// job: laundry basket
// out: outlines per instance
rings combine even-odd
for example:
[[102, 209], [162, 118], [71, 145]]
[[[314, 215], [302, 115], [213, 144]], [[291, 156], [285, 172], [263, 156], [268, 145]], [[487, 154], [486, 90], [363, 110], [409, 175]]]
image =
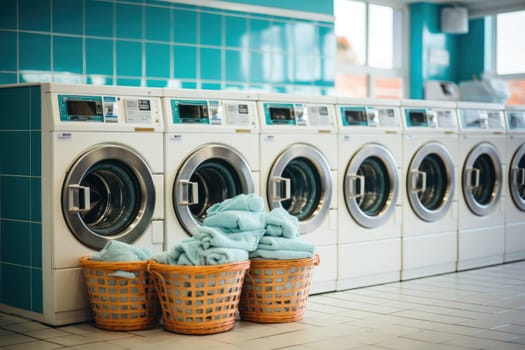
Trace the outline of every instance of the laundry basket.
[[160, 264], [151, 260], [148, 269], [153, 277], [159, 298], [162, 310], [164, 328], [169, 331], [184, 334], [213, 334], [227, 331], [233, 328], [237, 311], [245, 275], [250, 265], [250, 260], [240, 262], [209, 266], [187, 266]]
[[85, 281], [96, 326], [100, 329], [126, 331], [148, 329], [159, 325], [160, 321], [161, 311], [157, 296], [152, 279], [146, 269], [148, 261], [130, 262], [105, 262], [89, 260], [89, 256], [80, 257], [80, 264], [83, 268]]
[[241, 319], [264, 323], [279, 323], [299, 321], [303, 318], [308, 298], [313, 268], [321, 262], [318, 254], [311, 258], [283, 260], [252, 259], [250, 269], [247, 274], [244, 284], [239, 307]]

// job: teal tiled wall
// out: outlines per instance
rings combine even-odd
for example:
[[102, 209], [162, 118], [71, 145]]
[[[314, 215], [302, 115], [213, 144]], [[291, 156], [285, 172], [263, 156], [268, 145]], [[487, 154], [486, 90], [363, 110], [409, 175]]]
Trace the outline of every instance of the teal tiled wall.
[[40, 88], [35, 86], [0, 88], [0, 105], [3, 106], [0, 112], [0, 250], [0, 303], [35, 312], [41, 313], [43, 309], [42, 302], [42, 228], [41, 205], [41, 149]]
[[[91, 84], [224, 89], [231, 88], [294, 92], [299, 90], [314, 93], [327, 93], [334, 87], [335, 39], [332, 22], [307, 20], [181, 4], [165, 1], [144, 0], [139, 1], [69, 0], [3, 0], [0, 15], [0, 84], [8, 83], [48, 81]], [[320, 6], [316, 0], [303, 1], [304, 8], [325, 15], [332, 11], [330, 6]]]

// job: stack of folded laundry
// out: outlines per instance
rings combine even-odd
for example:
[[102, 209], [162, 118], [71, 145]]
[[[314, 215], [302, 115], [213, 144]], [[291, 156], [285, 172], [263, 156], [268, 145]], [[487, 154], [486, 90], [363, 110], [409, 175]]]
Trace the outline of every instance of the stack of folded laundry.
[[207, 215], [202, 225], [193, 232], [193, 237], [182, 241], [167, 252], [152, 257], [160, 263], [176, 265], [215, 265], [243, 261], [249, 258], [248, 253], [256, 249], [261, 238], [265, 232], [265, 218], [262, 199], [254, 194], [242, 194], [211, 206], [207, 211]]
[[[109, 240], [101, 250], [89, 256], [89, 260], [104, 262], [132, 262], [149, 260], [151, 256], [149, 249], [141, 247], [136, 247], [126, 243], [114, 240]], [[124, 271], [115, 271], [112, 275], [116, 277], [130, 278], [131, 279], [135, 278], [135, 273]]]
[[307, 242], [302, 239], [298, 229], [298, 221], [296, 217], [291, 215], [283, 208], [275, 208], [270, 212], [265, 214], [265, 233], [260, 240], [256, 250], [249, 253], [249, 258], [280, 259], [297, 259], [313, 257], [315, 252], [315, 246], [311, 243]]

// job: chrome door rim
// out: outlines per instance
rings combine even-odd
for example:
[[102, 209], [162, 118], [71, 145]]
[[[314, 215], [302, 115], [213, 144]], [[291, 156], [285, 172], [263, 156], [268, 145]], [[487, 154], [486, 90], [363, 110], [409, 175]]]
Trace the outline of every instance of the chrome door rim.
[[317, 149], [311, 145], [303, 144], [293, 144], [287, 148], [274, 160], [273, 165], [266, 180], [267, 184], [267, 199], [270, 210], [276, 208], [283, 208], [281, 200], [273, 198], [272, 187], [272, 182], [274, 178], [281, 178], [285, 169], [292, 160], [299, 158], [304, 158], [311, 162], [319, 176], [321, 188], [320, 198], [316, 207], [308, 219], [299, 221], [299, 230], [302, 235], [313, 231], [320, 226], [328, 212], [332, 196], [332, 190], [333, 186], [330, 165], [324, 155]]
[[[202, 224], [191, 211], [190, 206], [185, 203], [184, 193], [180, 189], [184, 184], [189, 182], [192, 177], [202, 164], [211, 159], [216, 159], [224, 162], [230, 165], [235, 172], [240, 183], [241, 192], [246, 194], [254, 192], [254, 186], [251, 169], [246, 159], [238, 152], [234, 149], [226, 145], [218, 144], [207, 144], [200, 147], [189, 155], [179, 169], [172, 188], [172, 200], [175, 212], [179, 222], [189, 236]], [[214, 204], [210, 202], [208, 206]]]
[[509, 167], [509, 189], [514, 203], [517, 208], [522, 211], [525, 211], [525, 195], [520, 192], [520, 185], [523, 189], [524, 183], [525, 169], [519, 167], [520, 162], [524, 159], [525, 155], [525, 144], [522, 144], [516, 151], [513, 156], [511, 163]]
[[[74, 162], [65, 179], [62, 189], [62, 211], [66, 222], [72, 234], [82, 243], [94, 249], [102, 249], [109, 239], [114, 239], [131, 244], [142, 235], [151, 221], [155, 206], [155, 189], [152, 174], [146, 162], [137, 154], [129, 149], [119, 145], [99, 145], [87, 151]], [[72, 211], [69, 204], [71, 187], [79, 186], [92, 168], [101, 162], [113, 160], [127, 166], [138, 184], [140, 198], [135, 217], [120, 231], [110, 236], [104, 236], [95, 232], [82, 220], [81, 213]]]
[[[495, 208], [501, 196], [502, 182], [502, 167], [501, 158], [496, 148], [491, 144], [487, 142], [482, 142], [472, 148], [472, 149], [466, 158], [463, 168], [462, 176], [463, 194], [468, 207], [476, 215], [481, 216], [485, 216], [491, 213]], [[472, 188], [468, 186], [469, 180], [469, 169], [473, 169], [476, 161], [481, 155], [486, 155], [492, 163], [495, 177], [489, 203], [487, 204], [483, 204], [476, 200]]]
[[[352, 158], [349, 163], [344, 176], [343, 185], [343, 193], [348, 211], [357, 223], [367, 228], [375, 228], [384, 224], [394, 212], [399, 192], [399, 176], [395, 159], [391, 152], [386, 148], [380, 145], [374, 144], [369, 144], [360, 149]], [[383, 205], [376, 216], [369, 215], [363, 211], [356, 199], [351, 197], [347, 191], [351, 177], [356, 176], [363, 162], [370, 157], [376, 157], [381, 161], [385, 168], [389, 184], [389, 190]]]
[[[423, 220], [429, 222], [433, 222], [438, 220], [446, 214], [452, 204], [455, 187], [454, 172], [455, 172], [453, 159], [447, 148], [440, 143], [432, 141], [427, 143], [420, 147], [414, 155], [410, 163], [406, 176], [406, 185], [408, 198], [411, 206], [416, 215]], [[426, 157], [433, 154], [436, 155], [442, 163], [445, 169], [445, 176], [446, 184], [444, 194], [440, 204], [436, 209], [432, 210], [426, 207], [421, 201], [419, 197], [419, 191], [413, 187], [412, 183], [414, 174], [418, 172], [421, 164]]]

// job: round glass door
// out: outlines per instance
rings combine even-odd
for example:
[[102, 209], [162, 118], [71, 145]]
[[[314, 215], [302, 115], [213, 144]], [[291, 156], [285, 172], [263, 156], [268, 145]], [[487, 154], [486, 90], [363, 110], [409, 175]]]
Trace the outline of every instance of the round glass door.
[[77, 160], [69, 172], [62, 188], [62, 211], [68, 227], [78, 240], [84, 244], [94, 249], [102, 249], [109, 239], [116, 239], [128, 243], [135, 241], [144, 231], [151, 220], [155, 204], [155, 192], [152, 175], [145, 161], [133, 152], [120, 146], [98, 146], [87, 152]]
[[356, 153], [350, 162], [345, 173], [343, 188], [344, 196], [346, 205], [349, 212], [357, 223], [366, 228], [375, 228], [385, 223], [392, 214], [396, 204], [399, 188], [399, 177], [395, 160], [392, 154], [385, 147], [378, 145], [368, 145]]
[[502, 166], [499, 154], [493, 145], [483, 142], [474, 147], [466, 158], [463, 169], [462, 183], [463, 185], [463, 195], [468, 206], [473, 213], [479, 216], [485, 216], [494, 210], [501, 194], [502, 172]]
[[311, 232], [320, 225], [328, 211], [332, 193], [332, 181], [330, 168], [327, 159], [316, 149], [308, 145], [296, 144], [282, 152], [274, 163], [267, 180], [267, 197], [270, 209], [282, 207], [299, 220], [299, 232], [304, 233]]
[[454, 164], [451, 156], [448, 150], [441, 144], [437, 142], [429, 142], [421, 147], [415, 154], [410, 164], [407, 175], [407, 193], [411, 207], [417, 216], [425, 221], [432, 222], [437, 220], [444, 216], [452, 203], [453, 195], [455, 190], [454, 171]]
[[512, 198], [517, 208], [522, 211], [525, 211], [525, 144], [522, 144], [514, 154], [509, 168], [509, 187]]
[[243, 193], [247, 194], [254, 192], [254, 186], [250, 166], [240, 153], [224, 145], [211, 144], [201, 147], [189, 156], [179, 170], [173, 185], [172, 196], [174, 208], [179, 221], [189, 235], [202, 223], [206, 215], [206, 211], [214, 204]]

